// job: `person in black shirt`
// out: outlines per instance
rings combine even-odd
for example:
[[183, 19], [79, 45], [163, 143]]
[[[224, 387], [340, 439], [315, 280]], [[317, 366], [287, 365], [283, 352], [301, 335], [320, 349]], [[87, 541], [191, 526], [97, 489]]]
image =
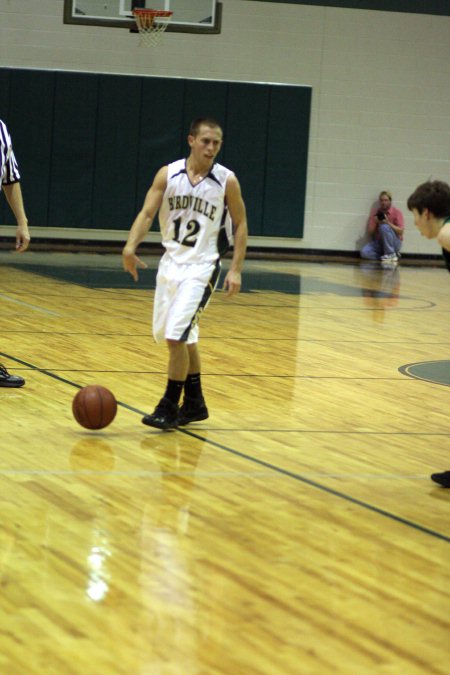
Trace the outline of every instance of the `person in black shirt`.
[[[450, 273], [450, 186], [443, 181], [435, 180], [420, 184], [407, 200], [408, 209], [413, 213], [415, 224], [423, 236], [430, 239], [436, 238], [442, 249], [447, 268]], [[450, 471], [432, 474], [430, 479], [446, 488], [450, 488]]]

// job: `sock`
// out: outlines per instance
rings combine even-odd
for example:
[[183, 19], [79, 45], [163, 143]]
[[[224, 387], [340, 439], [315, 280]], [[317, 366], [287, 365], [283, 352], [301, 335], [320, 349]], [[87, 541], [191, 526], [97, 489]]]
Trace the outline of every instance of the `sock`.
[[199, 372], [194, 374], [188, 374], [186, 381], [184, 385], [184, 392], [186, 397], [198, 399], [202, 398], [201, 377]]
[[184, 383], [183, 381], [179, 381], [168, 379], [166, 390], [164, 394], [164, 397], [170, 400], [173, 404], [178, 404], [183, 390]]

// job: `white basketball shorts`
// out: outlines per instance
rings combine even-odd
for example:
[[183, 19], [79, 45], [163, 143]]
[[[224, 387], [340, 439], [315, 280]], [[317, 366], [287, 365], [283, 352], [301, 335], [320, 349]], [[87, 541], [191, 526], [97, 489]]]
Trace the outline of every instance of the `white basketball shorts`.
[[197, 343], [199, 335], [198, 322], [216, 287], [219, 279], [221, 266], [220, 260], [210, 263], [188, 264], [179, 264], [174, 262], [166, 252], [159, 263], [154, 300], [153, 315], [153, 335], [156, 342], [160, 342], [167, 339], [186, 342], [188, 344]]

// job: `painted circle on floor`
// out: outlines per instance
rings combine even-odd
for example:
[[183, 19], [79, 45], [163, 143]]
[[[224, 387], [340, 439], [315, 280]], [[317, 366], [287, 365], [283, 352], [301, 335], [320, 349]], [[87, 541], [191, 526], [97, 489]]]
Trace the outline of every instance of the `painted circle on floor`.
[[429, 361], [413, 363], [402, 366], [399, 368], [399, 372], [413, 378], [447, 386], [450, 386], [450, 360], [441, 360], [437, 361]]

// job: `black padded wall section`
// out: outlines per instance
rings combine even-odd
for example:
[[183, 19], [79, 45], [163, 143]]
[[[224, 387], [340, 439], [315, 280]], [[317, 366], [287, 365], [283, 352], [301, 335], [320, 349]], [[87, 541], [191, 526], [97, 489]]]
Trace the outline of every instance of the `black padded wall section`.
[[[155, 173], [163, 165], [188, 154], [187, 137], [190, 121], [199, 116], [214, 116], [223, 126], [225, 142], [218, 160], [234, 171], [239, 178], [247, 207], [250, 233], [255, 236], [282, 237], [302, 237], [303, 230], [311, 96], [311, 88], [302, 86], [244, 83], [171, 78], [160, 78], [0, 68], [0, 116], [9, 126], [21, 172], [24, 200], [31, 225], [58, 228], [76, 228], [128, 230], [141, 205]], [[2, 198], [0, 205], [0, 223], [14, 224], [13, 216]]]

